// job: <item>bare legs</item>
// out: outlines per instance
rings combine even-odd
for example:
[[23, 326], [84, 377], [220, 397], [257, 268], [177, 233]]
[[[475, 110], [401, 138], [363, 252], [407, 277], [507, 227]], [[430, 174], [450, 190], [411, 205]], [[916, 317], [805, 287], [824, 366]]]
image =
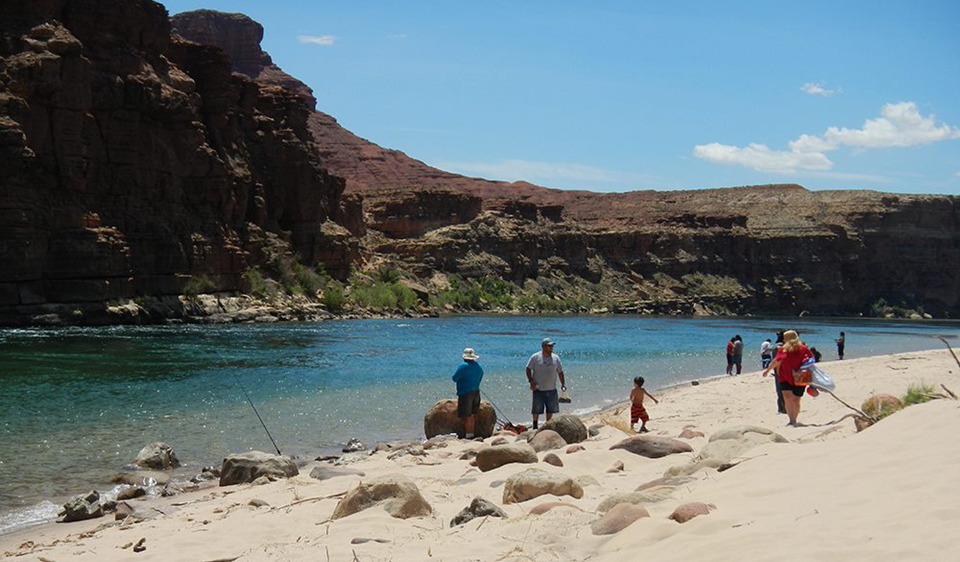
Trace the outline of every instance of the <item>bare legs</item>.
[[800, 406], [801, 398], [793, 394], [793, 391], [783, 391], [782, 394], [787, 413], [789, 420], [789, 425], [797, 425], [797, 420], [800, 410]]
[[465, 434], [469, 437], [474, 435], [475, 425], [475, 415], [471, 415], [464, 418], [464, 424]]

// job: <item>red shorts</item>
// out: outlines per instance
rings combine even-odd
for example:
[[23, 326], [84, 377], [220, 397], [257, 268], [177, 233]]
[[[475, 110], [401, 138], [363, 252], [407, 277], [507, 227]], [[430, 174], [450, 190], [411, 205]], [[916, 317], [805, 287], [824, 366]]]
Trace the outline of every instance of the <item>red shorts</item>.
[[633, 404], [631, 407], [631, 424], [635, 424], [638, 420], [642, 420], [645, 423], [649, 421], [649, 417], [647, 412], [643, 404]]

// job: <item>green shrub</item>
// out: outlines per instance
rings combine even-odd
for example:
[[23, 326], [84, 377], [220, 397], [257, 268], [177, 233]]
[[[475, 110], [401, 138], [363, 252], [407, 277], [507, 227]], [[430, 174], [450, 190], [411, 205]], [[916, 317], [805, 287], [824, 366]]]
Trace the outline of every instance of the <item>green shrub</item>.
[[936, 390], [934, 386], [924, 383], [915, 384], [911, 383], [906, 394], [903, 398], [904, 403], [908, 406], [924, 403], [942, 396]]
[[359, 306], [375, 310], [407, 310], [415, 306], [417, 302], [417, 296], [413, 290], [399, 282], [391, 282], [377, 281], [371, 284], [359, 284], [352, 287], [350, 296], [352, 301]]
[[264, 277], [260, 270], [255, 266], [251, 266], [245, 270], [242, 276], [249, 289], [250, 294], [260, 298], [273, 298], [276, 294], [276, 290]]
[[375, 279], [383, 283], [390, 284], [397, 283], [400, 278], [400, 272], [396, 269], [385, 267], [378, 269], [375, 275]]
[[321, 302], [330, 312], [338, 312], [343, 310], [345, 298], [342, 286], [338, 283], [331, 281], [323, 290], [321, 298]]
[[193, 275], [184, 286], [183, 293], [188, 296], [194, 296], [211, 291], [216, 287], [206, 274]]
[[450, 288], [436, 295], [431, 295], [431, 305], [441, 307], [449, 304], [460, 309], [478, 311], [500, 308], [512, 309], [515, 304], [514, 292], [516, 288], [513, 284], [502, 279], [485, 276], [476, 280], [461, 280], [454, 278], [450, 280]]

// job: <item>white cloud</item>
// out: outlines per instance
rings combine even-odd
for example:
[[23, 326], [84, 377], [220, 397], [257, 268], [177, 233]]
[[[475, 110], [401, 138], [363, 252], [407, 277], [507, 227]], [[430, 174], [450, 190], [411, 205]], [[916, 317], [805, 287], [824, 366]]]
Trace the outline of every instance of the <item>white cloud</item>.
[[833, 164], [824, 153], [846, 146], [861, 149], [918, 146], [946, 140], [960, 139], [960, 129], [946, 124], [937, 125], [934, 115], [923, 117], [914, 102], [884, 104], [880, 117], [866, 120], [860, 129], [829, 127], [822, 136], [804, 134], [788, 143], [789, 150], [773, 150], [762, 144], [751, 144], [744, 148], [716, 143], [694, 146], [694, 156], [711, 162], [744, 166], [760, 171], [792, 174], [799, 170], [831, 171]]
[[753, 143], [744, 148], [716, 143], [705, 144], [694, 147], [694, 156], [714, 163], [740, 165], [764, 172], [779, 172], [792, 173], [799, 169], [810, 170], [830, 170], [834, 165], [824, 154], [816, 152], [804, 152], [795, 150], [785, 151], [772, 150], [765, 145]]
[[807, 94], [825, 97], [830, 97], [842, 93], [841, 89], [830, 90], [825, 88], [819, 83], [805, 83], [800, 89]]
[[311, 35], [302, 35], [297, 38], [300, 43], [309, 44], [313, 44], [323, 46], [331, 46], [335, 44], [337, 37], [330, 35], [315, 36]]

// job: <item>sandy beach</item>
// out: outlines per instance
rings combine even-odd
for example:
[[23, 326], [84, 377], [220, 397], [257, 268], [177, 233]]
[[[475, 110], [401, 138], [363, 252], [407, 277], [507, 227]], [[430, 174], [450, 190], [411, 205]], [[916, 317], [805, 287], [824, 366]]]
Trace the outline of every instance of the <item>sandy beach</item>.
[[[617, 561], [642, 556], [657, 560], [914, 560], [959, 560], [960, 546], [955, 539], [960, 517], [960, 443], [954, 431], [960, 421], [960, 401], [937, 400], [904, 409], [857, 434], [848, 409], [827, 395], [803, 398], [800, 427], [786, 427], [786, 417], [777, 413], [772, 379], [750, 372], [657, 392], [660, 404], [648, 404], [651, 435], [676, 439], [685, 428], [705, 435], [683, 439], [693, 450], [653, 459], [610, 447], [629, 436], [609, 423], [582, 444], [584, 450], [567, 452], [568, 447], [540, 453], [537, 464], [511, 463], [483, 473], [460, 455], [491, 442], [451, 441], [418, 455], [391, 456], [389, 451], [354, 456], [357, 460], [344, 467], [364, 472], [321, 480], [310, 477], [313, 467], [332, 463], [311, 461], [295, 477], [262, 485], [215, 486], [166, 498], [128, 501], [144, 517], [115, 521], [113, 515], [78, 523], [46, 524], [0, 535], [0, 555], [18, 560], [57, 562], [68, 560], [189, 560], [474, 561], [512, 560]], [[820, 364], [837, 382], [836, 394], [857, 407], [874, 392], [904, 396], [910, 384], [924, 383], [960, 392], [960, 369], [947, 351], [935, 350]], [[400, 474], [414, 482], [432, 510], [430, 515], [399, 520], [377, 506], [339, 519], [330, 519], [344, 494], [372, 478]], [[590, 525], [601, 517], [597, 509], [612, 494], [632, 492], [670, 471], [688, 476], [649, 488], [641, 504], [649, 514], [614, 534], [594, 535]], [[788, 440], [778, 443], [767, 437], [730, 460], [730, 469], [691, 468], [713, 434], [738, 426], [760, 426]], [[544, 495], [518, 503], [503, 503], [505, 480], [534, 466], [550, 474], [580, 478], [582, 497]], [[452, 528], [451, 520], [478, 495], [501, 507], [508, 518], [481, 517]], [[681, 524], [668, 518], [678, 506], [691, 502], [711, 504], [710, 512]], [[584, 418], [587, 427], [605, 420], [628, 426], [629, 411], [623, 404]], [[538, 515], [529, 512], [538, 505], [558, 501], [569, 503]], [[551, 451], [562, 460], [562, 468], [541, 461]], [[619, 460], [624, 470], [609, 471]]]

